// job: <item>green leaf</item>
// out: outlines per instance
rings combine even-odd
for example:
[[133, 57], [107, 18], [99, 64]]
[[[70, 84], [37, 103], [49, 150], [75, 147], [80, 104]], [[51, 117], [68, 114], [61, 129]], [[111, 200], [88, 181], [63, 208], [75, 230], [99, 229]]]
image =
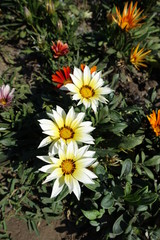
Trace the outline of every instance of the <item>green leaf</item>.
[[118, 123], [115, 123], [108, 126], [107, 127], [107, 128], [109, 131], [114, 133], [115, 134], [119, 135], [119, 133], [123, 132], [123, 131], [128, 125], [126, 123], [122, 122]]
[[107, 51], [108, 54], [111, 55], [115, 53], [117, 51], [115, 49], [111, 48], [110, 47]]
[[113, 206], [114, 202], [114, 198], [113, 198], [111, 193], [109, 191], [103, 198], [101, 202], [101, 206], [105, 209], [107, 209]]
[[155, 156], [144, 162], [145, 167], [146, 166], [150, 166], [159, 165], [160, 163], [160, 155], [155, 155]]
[[125, 195], [125, 196], [130, 194], [131, 193], [131, 189], [132, 189], [131, 185], [128, 181], [125, 186], [125, 191], [124, 189]]
[[127, 226], [126, 222], [124, 220], [124, 215], [123, 214], [114, 222], [112, 231], [113, 231], [114, 234], [119, 235], [122, 233], [123, 233], [124, 230]]
[[137, 211], [140, 212], [147, 211], [148, 207], [149, 206], [143, 205], [141, 205], [137, 207]]
[[86, 187], [91, 190], [95, 192], [97, 192], [97, 189], [100, 188], [100, 183], [98, 181], [94, 180], [94, 184], [85, 184]]
[[122, 137], [121, 142], [119, 145], [119, 148], [124, 149], [131, 149], [135, 147], [136, 146], [141, 144], [144, 138], [144, 137], [143, 135], [138, 137], [134, 135], [130, 135]]
[[124, 198], [125, 200], [134, 205], [148, 205], [153, 203], [157, 200], [158, 196], [158, 194], [154, 193], [148, 192], [148, 186], [147, 186], [142, 189], [138, 190], [134, 193], [129, 195]]
[[90, 220], [94, 220], [98, 218], [101, 218], [105, 211], [104, 212], [104, 208], [103, 210], [101, 209], [100, 211], [94, 209], [92, 210], [87, 211], [83, 210], [82, 211], [83, 213], [86, 218]]
[[132, 161], [130, 159], [126, 159], [126, 160], [122, 162], [122, 168], [120, 177], [120, 179], [123, 175], [124, 177], [131, 173], [132, 169]]
[[154, 180], [154, 175], [150, 169], [146, 167], [142, 166], [145, 172], [150, 179]]

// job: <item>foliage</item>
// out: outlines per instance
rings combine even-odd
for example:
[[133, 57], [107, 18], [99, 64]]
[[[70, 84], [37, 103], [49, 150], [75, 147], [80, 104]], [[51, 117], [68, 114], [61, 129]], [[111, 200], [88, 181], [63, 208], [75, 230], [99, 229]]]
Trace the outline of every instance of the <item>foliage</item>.
[[[9, 239], [7, 228], [7, 220], [14, 215], [19, 217], [27, 222], [30, 231], [34, 230], [38, 235], [38, 225], [43, 218], [49, 223], [53, 218], [60, 217], [66, 209], [70, 210], [72, 219], [78, 225], [90, 224], [100, 235], [101, 239], [149, 239], [154, 240], [159, 239], [160, 229], [159, 223], [160, 191], [159, 173], [160, 169], [160, 145], [159, 138], [151, 128], [147, 117], [153, 109], [157, 111], [159, 107], [159, 95], [158, 86], [148, 87], [148, 95], [137, 101], [136, 97], [130, 100], [127, 94], [127, 88], [130, 83], [137, 83], [140, 90], [145, 82], [157, 78], [157, 70], [159, 66], [159, 51], [160, 47], [159, 28], [160, 1], [143, 1], [138, 2], [139, 7], [144, 10], [146, 17], [142, 26], [128, 32], [124, 31], [113, 21], [112, 16], [115, 12], [115, 5], [122, 9], [124, 4], [117, 1], [79, 2], [67, 0], [63, 1], [56, 1], [46, 0], [36, 1], [4, 0], [0, 5], [0, 30], [1, 52], [2, 58], [6, 60], [5, 46], [9, 44], [21, 48], [17, 59], [9, 59], [7, 70], [3, 72], [0, 78], [0, 85], [8, 84], [15, 89], [14, 98], [11, 106], [0, 109], [0, 201], [1, 208], [0, 213], [0, 239]], [[95, 151], [98, 164], [93, 171], [98, 177], [93, 184], [81, 184], [81, 197], [79, 202], [73, 194], [68, 194], [68, 188], [64, 187], [60, 194], [55, 198], [49, 198], [53, 183], [41, 184], [47, 175], [38, 171], [42, 164], [35, 156], [48, 155], [48, 148], [37, 149], [40, 142], [44, 137], [38, 124], [38, 119], [47, 118], [46, 112], [50, 112], [57, 106], [61, 106], [66, 112], [72, 105], [77, 113], [85, 112], [85, 121], [91, 121], [95, 129], [92, 135], [96, 142], [89, 149]], [[102, 77], [105, 83], [115, 91], [107, 95], [108, 104], [100, 103], [96, 115], [91, 108], [86, 110], [82, 105], [78, 106], [65, 91], [56, 88], [56, 83], [51, 81], [51, 75], [65, 66], [70, 66], [73, 74], [74, 65], [79, 69], [81, 63], [91, 66], [97, 65], [98, 71], [102, 71]], [[148, 68], [137, 70], [130, 62], [131, 49], [139, 44], [144, 48], [151, 50], [151, 54], [146, 57]], [[58, 39], [69, 45], [69, 54], [55, 59], [51, 47], [53, 41], [57, 43]]]

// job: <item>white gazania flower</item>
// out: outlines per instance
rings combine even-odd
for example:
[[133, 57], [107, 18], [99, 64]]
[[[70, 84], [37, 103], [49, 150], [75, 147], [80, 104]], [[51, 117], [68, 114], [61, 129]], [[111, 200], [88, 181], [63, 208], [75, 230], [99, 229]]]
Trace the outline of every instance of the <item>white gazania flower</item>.
[[95, 153], [94, 151], [88, 151], [89, 146], [84, 146], [80, 148], [79, 149], [77, 144], [73, 144], [73, 141], [68, 144], [62, 143], [61, 146], [57, 149], [58, 151], [58, 155], [57, 159], [55, 156], [55, 152], [53, 150], [52, 153], [54, 155], [44, 156], [39, 156], [37, 157], [48, 164], [44, 166], [39, 169], [41, 171], [49, 174], [43, 183], [46, 183], [55, 180], [53, 186], [52, 190], [51, 197], [52, 198], [56, 197], [62, 190], [65, 184], [67, 185], [70, 193], [74, 192], [74, 193], [79, 201], [81, 193], [81, 191], [80, 184], [79, 186], [79, 181], [85, 184], [94, 184], [93, 178], [94, 179], [98, 177], [93, 173], [93, 172], [89, 170], [90, 166], [92, 166], [96, 160], [97, 159], [93, 157]]
[[58, 145], [62, 142], [64, 142], [67, 144], [71, 142], [75, 143], [80, 142], [82, 142], [88, 144], [94, 144], [94, 140], [92, 136], [89, 134], [95, 129], [91, 126], [93, 122], [87, 121], [82, 122], [85, 116], [85, 113], [80, 113], [76, 114], [73, 107], [71, 107], [67, 114], [65, 112], [61, 107], [57, 106], [56, 111], [52, 109], [52, 113], [48, 113], [48, 115], [52, 120], [45, 119], [39, 120], [41, 128], [42, 128], [44, 134], [49, 135], [49, 136], [42, 140], [42, 141], [39, 146], [40, 147], [46, 146], [52, 142], [53, 144], [51, 145]]
[[107, 103], [107, 99], [102, 95], [110, 94], [113, 90], [111, 89], [107, 86], [103, 86], [104, 82], [101, 77], [101, 72], [95, 72], [91, 74], [90, 70], [88, 66], [85, 66], [83, 73], [80, 69], [79, 69], [75, 67], [74, 70], [73, 74], [70, 74], [73, 83], [69, 83], [64, 86], [69, 90], [71, 95], [73, 95], [73, 100], [79, 100], [78, 105], [82, 104], [83, 103], [86, 109], [90, 107], [94, 110], [95, 114], [97, 111], [97, 109], [99, 101], [103, 103]]

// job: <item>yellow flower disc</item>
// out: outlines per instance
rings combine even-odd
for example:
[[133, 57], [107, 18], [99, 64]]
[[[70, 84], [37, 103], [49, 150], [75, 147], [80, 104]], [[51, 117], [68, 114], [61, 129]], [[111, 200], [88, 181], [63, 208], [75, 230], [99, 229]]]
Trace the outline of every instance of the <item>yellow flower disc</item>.
[[74, 171], [76, 167], [75, 168], [75, 164], [73, 160], [71, 159], [65, 159], [67, 160], [63, 160], [61, 164], [61, 166], [63, 174], [72, 174]]
[[83, 98], [87, 98], [87, 99], [92, 97], [92, 95], [93, 97], [95, 93], [93, 89], [89, 86], [83, 86], [80, 90], [80, 94], [81, 94]]

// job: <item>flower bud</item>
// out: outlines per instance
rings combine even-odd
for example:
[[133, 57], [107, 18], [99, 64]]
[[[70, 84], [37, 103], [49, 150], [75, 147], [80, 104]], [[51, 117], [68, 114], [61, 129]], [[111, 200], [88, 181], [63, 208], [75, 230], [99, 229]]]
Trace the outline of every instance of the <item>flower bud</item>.
[[32, 24], [33, 22], [32, 15], [28, 8], [25, 6], [24, 9], [24, 15], [28, 23]]
[[59, 18], [57, 25], [59, 32], [62, 32], [63, 28], [63, 25], [61, 20]]
[[47, 0], [46, 5], [46, 9], [49, 15], [52, 15], [54, 13], [55, 9], [54, 4], [51, 0]]

